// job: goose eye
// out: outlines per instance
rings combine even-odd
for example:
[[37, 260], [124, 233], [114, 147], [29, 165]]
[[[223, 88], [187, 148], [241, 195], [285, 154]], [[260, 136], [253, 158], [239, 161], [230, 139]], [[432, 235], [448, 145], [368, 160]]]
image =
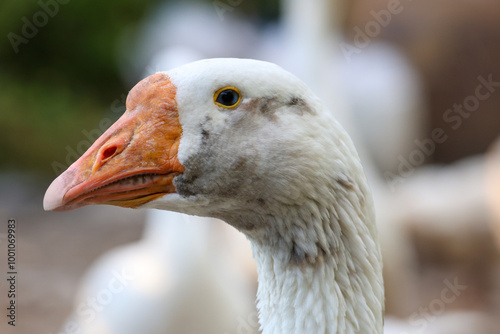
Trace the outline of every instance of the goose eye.
[[225, 108], [232, 108], [238, 105], [241, 99], [241, 96], [238, 90], [234, 87], [225, 87], [221, 89], [220, 89], [216, 92], [214, 96], [214, 100], [215, 104]]

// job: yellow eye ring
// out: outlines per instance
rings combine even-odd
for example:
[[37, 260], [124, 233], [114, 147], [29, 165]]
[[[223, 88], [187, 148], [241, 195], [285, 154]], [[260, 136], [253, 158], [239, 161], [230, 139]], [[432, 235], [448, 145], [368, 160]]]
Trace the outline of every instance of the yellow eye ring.
[[214, 103], [219, 106], [225, 108], [234, 108], [240, 103], [241, 99], [241, 95], [239, 91], [236, 87], [228, 86], [229, 87], [224, 87], [216, 91], [214, 95]]

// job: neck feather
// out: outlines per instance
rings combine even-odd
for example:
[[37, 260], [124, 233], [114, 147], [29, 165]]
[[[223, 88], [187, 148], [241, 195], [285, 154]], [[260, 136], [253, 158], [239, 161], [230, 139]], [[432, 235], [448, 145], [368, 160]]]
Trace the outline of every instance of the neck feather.
[[252, 242], [253, 252], [258, 268], [259, 279], [258, 298], [259, 317], [263, 334], [277, 334], [284, 333], [299, 334], [382, 333], [383, 321], [383, 287], [381, 259], [373, 216], [371, 198], [365, 198], [364, 191], [357, 191], [358, 196], [349, 196], [349, 189], [344, 189], [344, 195], [328, 208], [317, 202], [306, 203], [296, 209], [290, 209], [279, 218], [271, 217], [265, 225], [269, 228], [256, 231], [247, 231], [247, 235]]

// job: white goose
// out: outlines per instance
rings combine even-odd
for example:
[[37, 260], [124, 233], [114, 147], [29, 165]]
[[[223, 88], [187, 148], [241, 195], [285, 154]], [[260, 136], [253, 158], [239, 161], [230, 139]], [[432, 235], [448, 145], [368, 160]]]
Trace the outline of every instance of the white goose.
[[188, 64], [166, 72], [149, 76], [134, 87], [128, 95], [126, 113], [97, 140], [87, 152], [52, 183], [44, 197], [44, 209], [49, 210], [69, 210], [92, 204], [107, 204], [136, 208], [154, 208], [222, 219], [244, 233], [251, 242], [259, 276], [258, 300], [259, 318], [264, 334], [291, 333], [383, 333], [383, 294], [382, 267], [371, 197], [359, 158], [348, 135], [309, 89], [294, 76], [273, 64], [253, 60], [235, 59], [209, 59]]

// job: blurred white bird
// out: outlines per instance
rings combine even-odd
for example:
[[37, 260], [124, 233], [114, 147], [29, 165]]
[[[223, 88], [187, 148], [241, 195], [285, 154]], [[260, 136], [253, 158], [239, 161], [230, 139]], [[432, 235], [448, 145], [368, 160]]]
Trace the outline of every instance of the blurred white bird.
[[[138, 333], [153, 334], [176, 333], [233, 333], [249, 318], [256, 319], [256, 311], [254, 306], [256, 284], [255, 265], [251, 256], [249, 242], [231, 227], [215, 219], [190, 216], [166, 211], [150, 210], [147, 215], [147, 223], [144, 237], [138, 242], [115, 249], [103, 255], [89, 270], [81, 283], [75, 302], [75, 310], [63, 328], [75, 327], [85, 334], [134, 334]], [[257, 333], [257, 326], [246, 325], [253, 333]]]

